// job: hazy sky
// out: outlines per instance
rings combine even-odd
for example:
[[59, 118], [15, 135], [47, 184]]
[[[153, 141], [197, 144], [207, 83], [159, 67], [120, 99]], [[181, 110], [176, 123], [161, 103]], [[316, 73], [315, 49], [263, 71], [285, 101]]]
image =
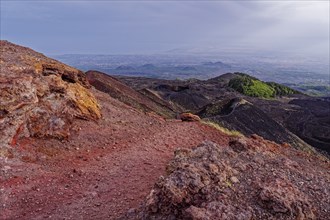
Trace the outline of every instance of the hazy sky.
[[41, 1], [21, 1], [1, 0], [1, 38], [20, 44], [28, 46], [47, 54], [83, 53], [94, 54], [154, 53], [166, 51], [178, 48], [185, 48], [203, 51], [227, 48], [243, 48], [264, 51], [286, 51], [307, 56], [321, 55], [329, 58], [329, 1], [237, 1], [96, 1], [64, 1]]

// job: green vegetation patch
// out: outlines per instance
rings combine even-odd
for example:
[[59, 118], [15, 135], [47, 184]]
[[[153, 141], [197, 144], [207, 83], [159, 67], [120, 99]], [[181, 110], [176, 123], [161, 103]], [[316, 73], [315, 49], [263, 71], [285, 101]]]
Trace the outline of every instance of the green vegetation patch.
[[229, 87], [230, 87], [243, 94], [248, 96], [266, 98], [273, 98], [277, 96], [282, 96], [300, 93], [297, 91], [285, 86], [272, 82], [264, 82], [257, 79], [246, 74], [240, 73], [235, 73], [237, 77], [229, 81]]
[[275, 96], [282, 96], [294, 94], [298, 94], [299, 92], [286, 86], [273, 82], [267, 82], [266, 84], [273, 88], [275, 91]]
[[245, 136], [243, 134], [238, 131], [234, 130], [230, 130], [221, 126], [218, 124], [209, 120], [203, 120], [200, 122], [211, 127], [215, 128], [217, 130], [230, 136], [239, 137]]

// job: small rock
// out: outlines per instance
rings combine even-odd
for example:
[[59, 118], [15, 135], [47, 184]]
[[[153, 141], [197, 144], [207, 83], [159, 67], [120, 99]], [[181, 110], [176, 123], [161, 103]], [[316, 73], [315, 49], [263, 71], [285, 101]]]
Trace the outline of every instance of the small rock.
[[180, 114], [180, 119], [183, 121], [193, 122], [194, 121], [199, 121], [201, 120], [199, 116], [197, 115], [195, 115], [191, 113], [184, 113]]
[[210, 165], [209, 163], [209, 170], [213, 173], [218, 173], [219, 169], [218, 168], [215, 164], [211, 163]]
[[237, 177], [233, 176], [230, 178], [231, 182], [236, 183], [240, 182], [239, 181]]

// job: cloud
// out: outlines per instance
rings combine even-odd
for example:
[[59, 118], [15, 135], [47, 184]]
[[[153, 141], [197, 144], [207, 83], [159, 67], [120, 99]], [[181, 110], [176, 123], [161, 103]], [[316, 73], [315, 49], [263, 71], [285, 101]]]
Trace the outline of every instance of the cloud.
[[301, 53], [325, 56], [329, 56], [329, 1], [154, 1], [45, 1], [3, 1], [1, 9], [1, 37], [41, 50], [47, 53], [130, 53], [159, 52], [182, 47], [219, 48], [242, 47], [268, 51], [288, 50], [293, 53]]
[[[270, 4], [257, 14], [256, 15], [256, 19], [269, 19], [273, 21], [272, 24], [262, 28], [258, 26], [255, 32], [251, 32], [244, 40], [248, 43], [254, 44], [253, 42], [258, 41], [260, 47], [267, 47], [268, 49], [277, 48], [284, 50], [289, 50], [302, 52], [303, 51], [311, 53], [317, 53], [324, 54], [329, 53], [327, 48], [329, 48], [329, 2], [282, 2], [278, 4]], [[320, 51], [320, 45], [323, 45], [324, 50]], [[315, 51], [312, 50], [315, 46]]]

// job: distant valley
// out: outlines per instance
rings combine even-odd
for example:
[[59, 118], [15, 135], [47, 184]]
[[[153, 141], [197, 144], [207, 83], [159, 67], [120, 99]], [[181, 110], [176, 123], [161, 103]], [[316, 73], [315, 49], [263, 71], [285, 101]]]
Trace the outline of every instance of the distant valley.
[[314, 96], [330, 96], [329, 71], [329, 63], [310, 59], [297, 58], [287, 59], [268, 56], [264, 55], [238, 54], [229, 54], [228, 55], [180, 54], [130, 55], [62, 55], [54, 56], [56, 59], [82, 70], [87, 71], [92, 69], [107, 73], [111, 75], [117, 75], [136, 76], [165, 79], [181, 79], [181, 80], [193, 78], [200, 79], [208, 79], [229, 72], [245, 72], [262, 80], [275, 82], [283, 84], [307, 94]]

